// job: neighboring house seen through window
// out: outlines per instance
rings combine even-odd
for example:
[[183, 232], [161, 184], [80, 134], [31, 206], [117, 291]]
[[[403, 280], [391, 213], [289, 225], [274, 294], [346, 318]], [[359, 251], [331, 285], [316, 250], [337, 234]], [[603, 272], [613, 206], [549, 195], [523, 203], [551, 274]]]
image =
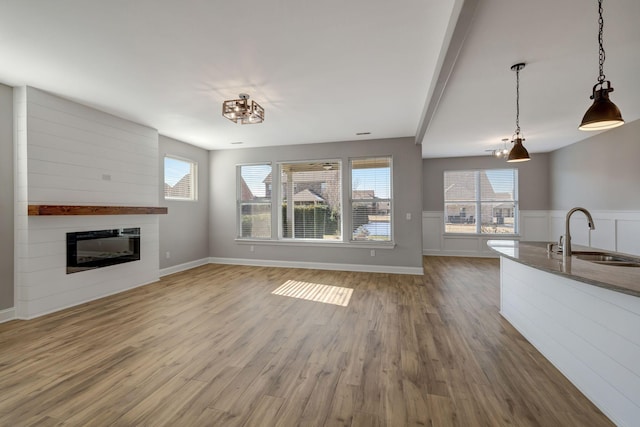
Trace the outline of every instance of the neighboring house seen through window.
[[[362, 242], [367, 244], [378, 243], [386, 247], [393, 241], [392, 156], [381, 156], [348, 159], [348, 179], [343, 182], [343, 165], [341, 160], [299, 160], [288, 162], [278, 162], [275, 168], [268, 163], [237, 165], [236, 179], [238, 239], [255, 239], [276, 240], [293, 244], [344, 243], [358, 244]], [[343, 200], [346, 205], [343, 213]]]
[[518, 196], [517, 169], [491, 169], [489, 170], [452, 171], [444, 171], [444, 220], [446, 233], [508, 234], [518, 234]]
[[[284, 239], [307, 239], [342, 240], [341, 201], [341, 161], [326, 161], [324, 162], [296, 162], [279, 164], [280, 182], [280, 207], [279, 211], [280, 237]], [[267, 183], [271, 183], [270, 176]]]
[[183, 200], [197, 200], [197, 184], [196, 180], [197, 174], [197, 164], [192, 161], [170, 156], [164, 156], [164, 195], [165, 199]]
[[256, 164], [252, 165], [239, 165], [237, 168], [237, 181], [239, 184], [237, 188], [237, 200], [239, 219], [238, 237], [243, 238], [269, 239], [272, 237], [271, 226], [271, 212], [272, 208], [271, 183], [270, 183], [272, 168], [270, 164]]
[[392, 223], [391, 168], [392, 158], [388, 157], [381, 157], [354, 159], [350, 160], [351, 178], [351, 189], [352, 241], [392, 241]]

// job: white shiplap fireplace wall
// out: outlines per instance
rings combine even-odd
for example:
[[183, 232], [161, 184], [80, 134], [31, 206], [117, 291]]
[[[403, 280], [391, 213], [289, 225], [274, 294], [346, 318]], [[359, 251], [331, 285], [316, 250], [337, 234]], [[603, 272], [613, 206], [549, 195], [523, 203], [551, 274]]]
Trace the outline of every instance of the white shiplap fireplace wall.
[[[159, 223], [157, 215], [61, 216], [27, 216], [27, 205], [32, 204], [69, 205], [158, 206], [158, 134], [155, 130], [55, 96], [30, 87], [21, 87], [14, 90], [16, 158], [16, 208], [15, 217], [16, 237], [16, 318], [28, 319], [158, 280], [159, 272]], [[141, 227], [141, 260], [72, 274], [66, 274], [66, 232], [118, 228], [122, 227]]]

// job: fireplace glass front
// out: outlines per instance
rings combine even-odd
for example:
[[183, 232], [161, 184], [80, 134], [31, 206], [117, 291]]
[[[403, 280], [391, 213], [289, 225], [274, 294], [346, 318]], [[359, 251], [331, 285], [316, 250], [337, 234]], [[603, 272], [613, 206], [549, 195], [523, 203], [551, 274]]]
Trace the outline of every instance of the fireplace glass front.
[[123, 263], [140, 260], [140, 228], [121, 228], [119, 229], [101, 230], [67, 233], [67, 274]]

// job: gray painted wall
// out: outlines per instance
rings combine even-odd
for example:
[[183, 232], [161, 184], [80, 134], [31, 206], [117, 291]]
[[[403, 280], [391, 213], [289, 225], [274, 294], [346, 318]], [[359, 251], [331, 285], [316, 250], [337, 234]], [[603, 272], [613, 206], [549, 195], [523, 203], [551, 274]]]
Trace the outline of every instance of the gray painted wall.
[[[404, 138], [328, 143], [262, 148], [210, 151], [210, 162], [212, 196], [210, 203], [210, 252], [213, 257], [285, 261], [312, 262], [409, 267], [422, 267], [421, 249], [421, 173], [422, 163], [420, 146], [416, 145], [413, 138]], [[236, 243], [236, 165], [245, 163], [270, 162], [274, 165], [279, 161], [341, 159], [343, 168], [347, 167], [349, 157], [376, 156], [393, 155], [394, 237], [397, 246], [393, 249], [377, 249], [375, 258], [370, 256], [370, 249], [366, 246], [355, 248], [295, 246], [262, 244], [254, 246], [256, 252], [250, 252], [250, 245]], [[406, 213], [412, 214], [412, 220], [406, 220]], [[343, 193], [343, 203], [349, 195]]]
[[0, 84], [0, 216], [0, 310], [14, 307], [14, 177], [13, 120], [13, 91], [11, 87]]
[[567, 210], [575, 206], [582, 206], [591, 210], [640, 210], [640, 192], [638, 188], [640, 181], [640, 119], [617, 128], [606, 131], [574, 144], [552, 152], [550, 158], [551, 178], [553, 183], [550, 196], [552, 210]]
[[520, 210], [548, 210], [550, 205], [549, 196], [550, 186], [549, 153], [536, 153], [531, 155], [531, 161], [520, 163], [509, 163], [489, 156], [477, 157], [444, 158], [424, 159], [422, 171], [423, 181], [423, 211], [442, 211], [444, 207], [443, 189], [444, 185], [443, 173], [447, 170], [458, 170], [518, 168]]
[[[209, 234], [208, 230], [209, 222], [208, 212], [210, 191], [209, 182], [209, 151], [160, 135], [159, 140], [159, 193], [160, 206], [168, 206], [168, 215], [160, 215], [159, 229], [160, 247], [160, 269], [166, 268], [209, 257]], [[198, 197], [197, 201], [164, 200], [164, 169], [163, 164], [165, 155], [172, 155], [197, 162], [197, 185]], [[166, 252], [170, 252], [170, 258], [166, 257]]]

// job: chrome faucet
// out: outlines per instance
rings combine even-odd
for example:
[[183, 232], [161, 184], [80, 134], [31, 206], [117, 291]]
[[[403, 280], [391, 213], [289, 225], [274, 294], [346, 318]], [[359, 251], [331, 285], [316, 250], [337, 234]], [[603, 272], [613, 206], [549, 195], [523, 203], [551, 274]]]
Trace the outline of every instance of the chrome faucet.
[[572, 253], [571, 245], [570, 224], [570, 219], [573, 213], [577, 211], [583, 212], [586, 216], [588, 221], [588, 225], [591, 231], [595, 229], [593, 218], [589, 212], [589, 211], [584, 208], [580, 207], [575, 207], [568, 211], [565, 222], [565, 234], [560, 237], [558, 245], [558, 249], [561, 249], [563, 254], [563, 258], [571, 257]]

